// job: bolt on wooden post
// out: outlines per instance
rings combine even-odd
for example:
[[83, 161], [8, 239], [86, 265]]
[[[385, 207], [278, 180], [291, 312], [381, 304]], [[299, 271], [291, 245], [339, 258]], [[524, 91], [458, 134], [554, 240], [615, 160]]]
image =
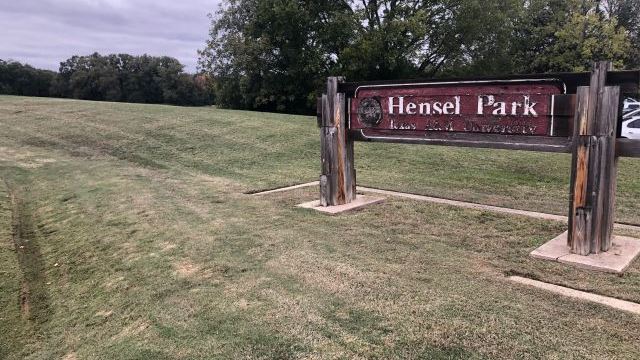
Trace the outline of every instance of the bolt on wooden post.
[[578, 87], [576, 111], [574, 121], [572, 159], [572, 168], [570, 188], [571, 193], [569, 215], [568, 244], [573, 253], [581, 255], [596, 254], [610, 250], [614, 218], [617, 160], [615, 149], [620, 88], [616, 86], [606, 86], [607, 72], [613, 68], [610, 62], [598, 62], [593, 65], [590, 85], [586, 87]]
[[320, 188], [320, 206], [331, 206], [349, 204], [356, 196], [356, 181], [355, 177], [353, 141], [349, 138], [347, 130], [346, 107], [346, 94], [338, 92], [338, 84], [345, 80], [340, 77], [329, 77], [327, 81], [327, 92], [322, 96], [321, 103], [320, 134], [321, 138], [321, 165]]

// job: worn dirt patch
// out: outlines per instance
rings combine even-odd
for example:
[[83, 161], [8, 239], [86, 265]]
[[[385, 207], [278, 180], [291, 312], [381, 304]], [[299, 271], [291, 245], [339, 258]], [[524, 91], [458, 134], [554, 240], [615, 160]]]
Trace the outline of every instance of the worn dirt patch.
[[22, 285], [20, 296], [20, 303], [21, 311], [23, 315], [26, 319], [30, 317], [30, 301], [29, 286], [27, 282], [23, 282]]
[[61, 359], [64, 360], [77, 360], [77, 356], [75, 352], [71, 352], [67, 354]]
[[53, 163], [57, 161], [56, 159], [44, 157], [40, 155], [30, 151], [23, 149], [18, 150], [13, 148], [4, 147], [0, 146], [0, 161], [5, 161], [13, 163], [19, 166], [24, 168], [31, 169], [40, 167], [46, 164]]
[[160, 248], [162, 252], [168, 252], [178, 247], [177, 246], [177, 245], [173, 243], [167, 242], [164, 242], [160, 243]]
[[104, 310], [96, 312], [95, 316], [99, 317], [103, 317], [105, 318], [110, 317], [113, 313], [113, 311], [111, 310]]
[[139, 319], [124, 328], [117, 334], [112, 337], [112, 340], [119, 340], [128, 337], [134, 336], [139, 334], [146, 330], [150, 326], [149, 322], [145, 320]]
[[184, 260], [183, 261], [177, 262], [173, 264], [174, 269], [177, 274], [182, 277], [192, 277], [196, 275], [200, 270], [200, 267], [188, 261]]
[[126, 286], [125, 277], [122, 276], [118, 276], [105, 282], [103, 286], [108, 289], [114, 289], [118, 287], [119, 285], [122, 286]]
[[304, 283], [318, 288], [329, 293], [337, 294], [340, 293], [345, 294], [357, 292], [364, 288], [371, 288], [375, 284], [379, 284], [383, 279], [374, 274], [362, 271], [349, 264], [330, 260], [313, 253], [307, 252], [299, 252], [295, 253], [284, 253], [278, 258], [269, 261], [266, 266], [277, 272], [300, 278]]

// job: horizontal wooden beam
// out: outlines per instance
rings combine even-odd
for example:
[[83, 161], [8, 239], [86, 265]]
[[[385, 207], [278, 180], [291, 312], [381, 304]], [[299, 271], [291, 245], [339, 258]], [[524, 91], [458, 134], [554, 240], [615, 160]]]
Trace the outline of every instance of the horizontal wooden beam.
[[[468, 78], [442, 78], [418, 79], [390, 80], [355, 82], [345, 82], [338, 85], [338, 92], [345, 92], [348, 96], [352, 96], [357, 88], [361, 86], [399, 84], [426, 83], [465, 81], [488, 81], [513, 80], [536, 79], [557, 79], [562, 81], [566, 85], [568, 94], [575, 94], [578, 86], [588, 86], [590, 81], [590, 72], [583, 72], [579, 73], [557, 73], [535, 74], [526, 74], [503, 76], [499, 76]], [[640, 70], [628, 70], [624, 71], [609, 71], [607, 75], [606, 82], [606, 86], [620, 86], [622, 94], [636, 94], [640, 92]]]
[[616, 156], [627, 157], [640, 157], [640, 140], [636, 140], [623, 138], [617, 138], [616, 141], [615, 148], [616, 152]]
[[[571, 139], [562, 137], [513, 136], [507, 135], [481, 134], [476, 133], [472, 134], [450, 133], [445, 134], [456, 134], [453, 136], [440, 136], [442, 135], [416, 137], [415, 135], [403, 137], [395, 135], [383, 135], [367, 136], [358, 131], [351, 131], [350, 136], [354, 141], [396, 143], [450, 146], [520, 150], [531, 151], [566, 153], [571, 153]], [[640, 158], [640, 140], [636, 140], [623, 138], [616, 138], [616, 156]]]
[[571, 152], [571, 142], [569, 138], [561, 137], [553, 137], [510, 135], [487, 134], [481, 133], [449, 133], [445, 132], [429, 133], [419, 136], [408, 133], [404, 137], [396, 131], [392, 134], [377, 133], [374, 135], [368, 135], [364, 132], [360, 131], [350, 131], [350, 137], [355, 141], [415, 144], [449, 146], [482, 148], [503, 149], [546, 152], [567, 153]]

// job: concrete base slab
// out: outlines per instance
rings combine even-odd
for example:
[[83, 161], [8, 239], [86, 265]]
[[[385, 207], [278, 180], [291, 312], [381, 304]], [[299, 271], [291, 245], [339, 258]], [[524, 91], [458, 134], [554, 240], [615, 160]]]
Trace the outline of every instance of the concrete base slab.
[[611, 249], [607, 252], [585, 256], [572, 254], [567, 243], [567, 232], [565, 232], [531, 252], [531, 256], [535, 258], [556, 261], [587, 269], [615, 273], [623, 273], [640, 254], [640, 239], [622, 236], [613, 236]]
[[357, 209], [384, 201], [384, 198], [380, 197], [374, 197], [362, 195], [357, 195], [356, 199], [349, 204], [333, 206], [321, 206], [319, 200], [315, 200], [297, 205], [299, 207], [305, 208], [312, 209], [325, 213], [333, 215], [348, 211]]
[[540, 259], [556, 261], [562, 256], [566, 256], [571, 254], [569, 246], [567, 246], [567, 236], [568, 232], [564, 232], [550, 241], [542, 245], [530, 253], [530, 256]]

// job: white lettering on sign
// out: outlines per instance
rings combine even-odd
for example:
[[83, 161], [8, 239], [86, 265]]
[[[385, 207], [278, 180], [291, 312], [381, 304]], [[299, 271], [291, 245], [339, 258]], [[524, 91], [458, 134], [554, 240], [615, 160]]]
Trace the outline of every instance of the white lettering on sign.
[[404, 106], [403, 107], [404, 101], [404, 97], [400, 96], [399, 98], [398, 96], [399, 101], [398, 105], [394, 105], [394, 98], [396, 97], [389, 97], [389, 114], [394, 114], [394, 108], [397, 107], [399, 111], [398, 114], [402, 115], [403, 114]]
[[[435, 83], [420, 83], [369, 85], [357, 86], [350, 105], [349, 129], [355, 131], [360, 130], [383, 137], [394, 136], [421, 136], [420, 134], [438, 131], [460, 133], [482, 133], [536, 136], [554, 136], [554, 127], [557, 123], [554, 118], [554, 97], [567, 92], [564, 85], [558, 80], [546, 79], [471, 81]], [[559, 121], [565, 121], [564, 116]]]
[[[415, 102], [406, 100], [404, 96], [393, 96], [388, 98], [388, 113], [391, 115], [421, 115], [425, 116], [434, 115], [461, 115], [461, 96], [452, 96], [451, 101]], [[477, 98], [477, 115], [485, 115], [490, 114], [494, 116], [527, 116], [538, 117], [535, 107], [538, 103], [531, 101], [531, 96], [527, 95], [522, 95], [522, 101], [516, 101], [510, 102], [497, 100], [495, 95], [479, 95]]]
[[[484, 115], [486, 110], [491, 112], [492, 115], [501, 116], [507, 116], [507, 103], [503, 101], [496, 101], [495, 95], [478, 95], [477, 110], [477, 115]], [[510, 109], [509, 114], [514, 116], [519, 115], [520, 108], [522, 111], [521, 115], [537, 117], [538, 115], [534, 107], [538, 104], [535, 102], [531, 102], [530, 95], [523, 95], [523, 103], [515, 101], [509, 104]]]
[[415, 114], [424, 115], [460, 115], [461, 107], [461, 96], [454, 96], [452, 101], [444, 102], [437, 101], [431, 102], [423, 102], [416, 104], [415, 102], [407, 101], [405, 106], [405, 101], [403, 96], [396, 97], [388, 97], [388, 113], [391, 115], [417, 115]]
[[524, 102], [524, 111], [523, 115], [527, 116], [531, 115], [532, 116], [537, 116], [537, 114], [535, 110], [534, 111], [534, 106], [538, 103], [533, 102], [532, 104], [530, 101], [530, 96], [524, 96], [525, 101]]

